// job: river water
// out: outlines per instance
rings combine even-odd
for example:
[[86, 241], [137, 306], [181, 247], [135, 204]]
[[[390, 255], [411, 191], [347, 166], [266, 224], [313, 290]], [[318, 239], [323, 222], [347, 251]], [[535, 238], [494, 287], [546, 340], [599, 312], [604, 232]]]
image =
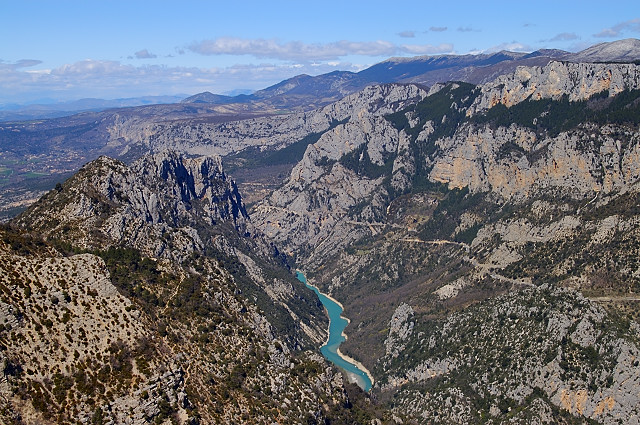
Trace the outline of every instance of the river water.
[[363, 390], [368, 392], [372, 386], [372, 381], [368, 374], [357, 366], [342, 357], [338, 353], [339, 345], [346, 340], [344, 334], [344, 330], [348, 323], [347, 319], [341, 316], [343, 310], [340, 305], [321, 292], [315, 287], [308, 284], [306, 278], [302, 272], [296, 271], [296, 277], [310, 289], [314, 291], [327, 311], [330, 320], [328, 341], [321, 348], [321, 352], [325, 358], [346, 372], [350, 380], [356, 382]]

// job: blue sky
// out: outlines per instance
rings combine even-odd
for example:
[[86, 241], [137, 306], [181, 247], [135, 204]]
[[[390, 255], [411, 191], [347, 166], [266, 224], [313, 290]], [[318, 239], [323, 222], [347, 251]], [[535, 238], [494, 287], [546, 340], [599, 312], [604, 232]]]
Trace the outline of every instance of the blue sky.
[[145, 95], [192, 94], [206, 90], [217, 93], [227, 93], [241, 89], [256, 90], [301, 73], [314, 75], [338, 69], [356, 71], [393, 56], [479, 53], [502, 50], [531, 51], [541, 48], [554, 48], [576, 51], [596, 43], [626, 38], [640, 38], [640, 4], [636, 1], [597, 2], [593, 1], [480, 2], [454, 1], [326, 1], [316, 2], [284, 1], [135, 1], [0, 0], [0, 104], [36, 102], [45, 98], [63, 101], [89, 97], [112, 99]]

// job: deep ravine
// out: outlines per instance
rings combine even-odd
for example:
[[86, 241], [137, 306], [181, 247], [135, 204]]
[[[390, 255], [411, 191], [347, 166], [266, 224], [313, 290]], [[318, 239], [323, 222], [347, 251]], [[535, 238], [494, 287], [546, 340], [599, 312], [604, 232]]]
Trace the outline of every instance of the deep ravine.
[[301, 271], [296, 271], [296, 277], [310, 289], [314, 291], [317, 295], [328, 313], [330, 322], [328, 339], [321, 348], [321, 352], [325, 358], [338, 367], [346, 372], [349, 381], [357, 383], [365, 392], [370, 391], [374, 381], [369, 371], [359, 362], [341, 353], [339, 349], [340, 344], [346, 340], [346, 335], [344, 331], [350, 320], [342, 316], [343, 308], [337, 301], [319, 291], [317, 287], [309, 284], [305, 276]]

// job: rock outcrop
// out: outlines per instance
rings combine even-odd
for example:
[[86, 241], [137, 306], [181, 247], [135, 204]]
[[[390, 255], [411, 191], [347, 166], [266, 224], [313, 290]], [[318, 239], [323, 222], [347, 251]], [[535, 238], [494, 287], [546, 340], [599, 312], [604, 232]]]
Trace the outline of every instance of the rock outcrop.
[[[527, 417], [545, 423], [553, 421], [553, 410], [560, 408], [573, 415], [586, 417], [603, 424], [613, 424], [623, 417], [627, 423], [636, 423], [640, 414], [634, 394], [640, 384], [640, 368], [635, 360], [640, 353], [636, 340], [639, 331], [638, 324], [620, 323], [600, 307], [570, 291], [542, 287], [519, 291], [479, 304], [459, 314], [453, 314], [443, 320], [419, 325], [394, 350], [386, 354], [383, 361], [392, 374], [382, 385], [395, 390], [398, 403], [395, 410], [402, 413], [412, 412], [426, 423], [434, 416], [444, 417], [455, 423], [476, 423], [483, 414], [498, 422], [506, 417]], [[449, 392], [445, 395], [427, 384], [433, 380], [448, 381]], [[413, 387], [409, 383], [423, 383], [423, 391]], [[389, 339], [397, 332], [390, 328]], [[411, 356], [404, 355], [409, 349]]]
[[203, 249], [203, 243], [197, 231], [199, 225], [213, 226], [219, 223], [225, 223], [243, 233], [247, 231], [248, 217], [235, 183], [224, 174], [220, 158], [202, 158], [190, 159], [172, 152], [165, 152], [142, 158], [130, 167], [119, 161], [104, 156], [82, 168], [78, 174], [50, 193], [17, 220], [17, 224], [46, 237], [67, 240], [77, 246], [88, 248], [103, 248], [112, 245], [127, 245], [141, 250], [145, 255], [178, 260]]

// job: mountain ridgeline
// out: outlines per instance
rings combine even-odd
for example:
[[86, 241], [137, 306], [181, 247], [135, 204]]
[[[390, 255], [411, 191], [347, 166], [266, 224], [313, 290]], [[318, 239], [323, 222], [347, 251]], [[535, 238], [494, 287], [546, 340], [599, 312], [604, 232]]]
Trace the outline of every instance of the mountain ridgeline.
[[[99, 147], [102, 128], [110, 133], [96, 157], [0, 229], [0, 423], [95, 423], [520, 424], [635, 424], [640, 416], [640, 326], [637, 321], [640, 286], [640, 69], [635, 39], [595, 46], [575, 55], [552, 51], [523, 54], [503, 53], [481, 57], [441, 57], [386, 61], [349, 78], [337, 101], [320, 100], [320, 80], [305, 76], [273, 87], [282, 101], [313, 82], [319, 107], [286, 114], [228, 118], [196, 113], [189, 119], [161, 119], [161, 108], [145, 118], [122, 115], [95, 123], [93, 143]], [[310, 283], [339, 301], [350, 320], [341, 352], [363, 363], [376, 381], [368, 395], [347, 380], [317, 352], [327, 337], [328, 322], [318, 298], [294, 277], [293, 269], [302, 270]], [[229, 99], [201, 94], [179, 107], [218, 108]], [[454, 62], [475, 78], [429, 81]], [[346, 91], [357, 78], [386, 82]], [[14, 137], [26, 137], [19, 125]], [[330, 75], [334, 84], [345, 76]]]

